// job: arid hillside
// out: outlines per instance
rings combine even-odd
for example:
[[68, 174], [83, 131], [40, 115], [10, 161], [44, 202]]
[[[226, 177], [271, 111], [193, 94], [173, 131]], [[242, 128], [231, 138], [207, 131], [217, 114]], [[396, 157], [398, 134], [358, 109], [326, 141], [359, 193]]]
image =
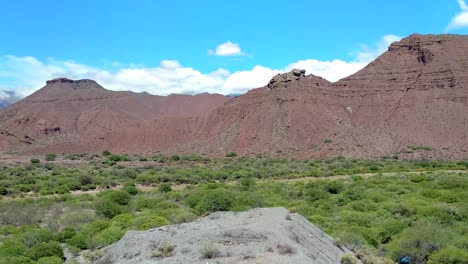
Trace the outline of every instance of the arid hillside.
[[92, 80], [82, 80], [74, 81], [63, 78], [48, 81], [46, 86], [24, 99], [0, 111], [0, 150], [17, 153], [32, 152], [97, 152], [106, 149], [117, 152], [145, 153], [150, 152], [204, 154], [223, 157], [230, 150], [242, 154], [265, 154], [321, 158], [336, 156], [376, 157], [386, 155], [400, 155], [417, 158], [466, 158], [468, 146], [468, 35], [422, 35], [414, 34], [390, 46], [387, 51], [359, 72], [334, 83], [313, 75], [305, 75], [304, 71], [297, 70], [274, 77], [265, 87], [254, 89], [234, 99], [215, 94], [155, 96], [143, 93], [108, 91]]

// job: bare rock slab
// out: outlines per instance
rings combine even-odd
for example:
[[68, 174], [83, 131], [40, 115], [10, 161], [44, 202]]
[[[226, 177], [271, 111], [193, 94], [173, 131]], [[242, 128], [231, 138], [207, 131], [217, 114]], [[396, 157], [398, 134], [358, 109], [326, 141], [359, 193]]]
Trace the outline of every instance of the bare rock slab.
[[341, 255], [351, 253], [348, 249], [336, 246], [332, 238], [302, 216], [296, 213], [290, 213], [284, 208], [262, 208], [241, 212], [217, 212], [193, 222], [176, 225], [172, 225], [146, 231], [128, 231], [121, 240], [103, 249], [105, 254], [97, 263], [136, 263], [140, 264], [151, 263], [296, 263], [310, 263], [323, 264], [338, 263]]

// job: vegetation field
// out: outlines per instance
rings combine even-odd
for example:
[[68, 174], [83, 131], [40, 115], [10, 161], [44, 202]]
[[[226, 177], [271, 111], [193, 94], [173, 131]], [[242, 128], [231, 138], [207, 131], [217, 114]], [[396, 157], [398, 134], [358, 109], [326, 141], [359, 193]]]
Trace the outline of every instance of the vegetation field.
[[[55, 163], [55, 157], [50, 157], [27, 164], [3, 166], [0, 171], [0, 263], [63, 263], [64, 255], [80, 255], [82, 259], [91, 262], [100, 255], [99, 249], [120, 239], [127, 229], [144, 230], [164, 225], [186, 222], [210, 212], [223, 210], [240, 211], [255, 207], [285, 207], [304, 216], [336, 239], [337, 243], [355, 251], [364, 263], [391, 263], [405, 256], [410, 257], [411, 263], [468, 263], [468, 161], [400, 161], [390, 157], [377, 160], [367, 160], [338, 158], [329, 160], [293, 160], [263, 157], [247, 158], [228, 157], [214, 160], [197, 156], [147, 157], [120, 156], [104, 153], [87, 158], [84, 154], [73, 157], [87, 161], [71, 167]], [[334, 175], [349, 175], [340, 178]]]

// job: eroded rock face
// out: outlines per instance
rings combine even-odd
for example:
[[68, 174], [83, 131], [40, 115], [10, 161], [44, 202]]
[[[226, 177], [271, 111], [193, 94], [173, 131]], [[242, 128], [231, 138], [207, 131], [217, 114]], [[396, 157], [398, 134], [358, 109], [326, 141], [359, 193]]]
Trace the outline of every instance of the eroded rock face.
[[287, 88], [288, 84], [288, 82], [301, 79], [301, 78], [305, 77], [305, 70], [293, 69], [293, 70], [287, 73], [279, 74], [275, 76], [272, 78], [267, 86], [270, 90], [277, 89], [282, 89]]

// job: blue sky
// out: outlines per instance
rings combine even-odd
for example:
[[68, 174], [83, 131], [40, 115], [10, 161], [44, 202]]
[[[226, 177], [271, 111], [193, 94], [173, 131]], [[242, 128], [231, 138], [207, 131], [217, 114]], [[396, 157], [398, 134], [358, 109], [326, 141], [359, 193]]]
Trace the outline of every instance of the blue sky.
[[401, 0], [385, 1], [356, 0], [352, 1], [235, 1], [231, 2], [213, 1], [159, 1], [155, 0], [113, 1], [16, 0], [3, 2], [0, 11], [0, 98], [14, 95], [20, 98], [41, 87], [47, 79], [62, 76], [73, 78], [94, 78], [111, 90], [147, 91], [153, 94], [216, 92], [225, 94], [244, 92], [249, 89], [264, 85], [274, 74], [299, 67], [333, 81], [353, 73], [361, 68], [385, 50], [390, 43], [413, 33], [432, 34], [450, 33], [468, 34], [468, 9], [462, 0], [405, 1]]

